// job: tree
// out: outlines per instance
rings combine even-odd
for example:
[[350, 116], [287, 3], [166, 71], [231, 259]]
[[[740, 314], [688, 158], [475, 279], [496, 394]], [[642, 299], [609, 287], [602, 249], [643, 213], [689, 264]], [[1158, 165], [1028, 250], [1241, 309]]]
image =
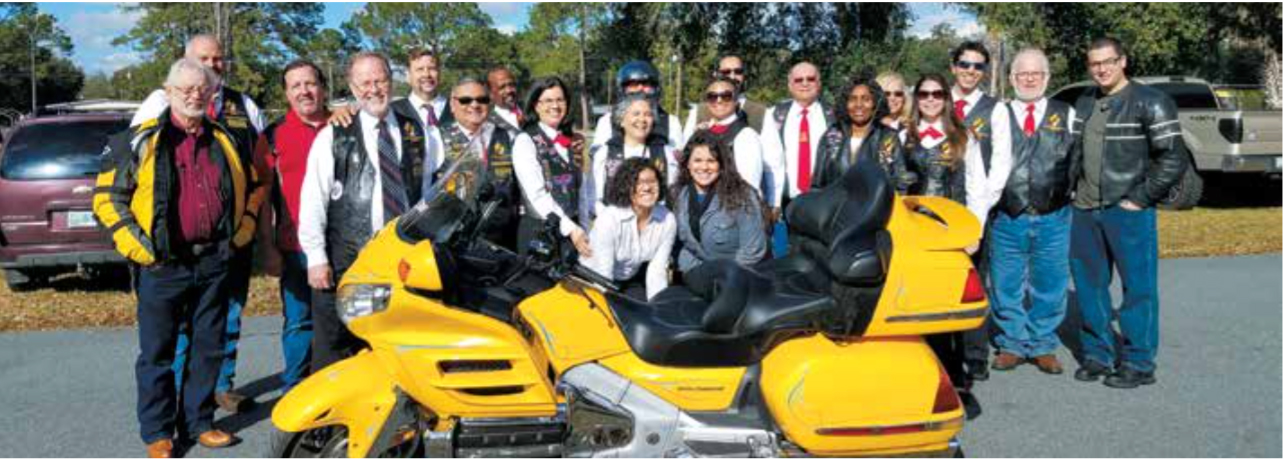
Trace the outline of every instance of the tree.
[[405, 62], [411, 49], [418, 47], [429, 48], [449, 66], [458, 39], [472, 29], [491, 28], [491, 19], [474, 3], [439, 3], [433, 2], [411, 3], [387, 3], [369, 2], [344, 23], [343, 28], [361, 39], [362, 44], [388, 54], [397, 63]]
[[538, 3], [530, 10], [527, 28], [516, 37], [519, 60], [532, 76], [558, 76], [570, 85], [578, 97], [580, 108], [579, 118], [585, 131], [590, 129], [591, 118], [589, 97], [590, 85], [587, 76], [590, 66], [587, 48], [589, 37], [597, 34], [600, 26], [605, 22], [607, 9], [602, 3]]
[[36, 83], [36, 98], [40, 106], [74, 100], [84, 82], [84, 73], [65, 57], [73, 50], [71, 40], [57, 24], [53, 16], [40, 13], [36, 5], [29, 3], [0, 3], [0, 107], [29, 113], [32, 103], [32, 92], [33, 60]]

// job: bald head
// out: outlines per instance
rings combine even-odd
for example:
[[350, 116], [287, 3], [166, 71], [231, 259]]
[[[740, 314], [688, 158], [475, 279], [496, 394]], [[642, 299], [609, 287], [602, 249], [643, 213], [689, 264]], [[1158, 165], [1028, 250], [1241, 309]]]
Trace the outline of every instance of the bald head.
[[821, 84], [819, 69], [813, 64], [805, 61], [794, 65], [789, 71], [788, 80], [788, 86], [791, 97], [796, 101], [806, 106], [816, 101], [819, 97]]
[[206, 67], [212, 70], [221, 77], [224, 72], [224, 55], [222, 47], [218, 40], [214, 36], [206, 34], [200, 34], [190, 38], [186, 44], [184, 57], [198, 61]]

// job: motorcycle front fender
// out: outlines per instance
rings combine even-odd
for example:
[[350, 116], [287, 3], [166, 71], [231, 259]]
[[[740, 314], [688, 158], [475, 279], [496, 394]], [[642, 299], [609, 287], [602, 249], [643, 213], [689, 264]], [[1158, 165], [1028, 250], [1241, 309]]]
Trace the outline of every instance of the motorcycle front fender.
[[399, 411], [400, 405], [405, 403], [405, 396], [396, 387], [390, 374], [372, 352], [364, 352], [353, 357], [336, 363], [312, 375], [290, 390], [274, 407], [271, 418], [276, 428], [288, 432], [300, 432], [328, 426], [343, 426], [347, 428], [349, 457], [365, 457], [372, 447], [388, 434], [384, 429], [390, 415]]

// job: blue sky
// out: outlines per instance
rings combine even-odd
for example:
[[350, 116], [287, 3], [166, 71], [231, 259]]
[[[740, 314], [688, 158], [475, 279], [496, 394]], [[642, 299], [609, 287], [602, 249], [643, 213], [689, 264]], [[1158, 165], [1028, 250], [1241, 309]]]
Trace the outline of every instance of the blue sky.
[[[127, 47], [111, 46], [111, 40], [129, 30], [138, 19], [137, 13], [127, 13], [120, 10], [119, 3], [39, 3], [39, 9], [55, 16], [60, 26], [72, 39], [75, 48], [70, 58], [89, 73], [110, 72], [138, 61], [142, 56]], [[946, 21], [958, 24], [954, 28], [966, 36], [979, 30], [972, 17], [955, 9], [944, 7], [942, 3], [914, 3], [909, 6], [914, 16], [910, 31], [913, 35], [925, 36], [932, 26]], [[533, 3], [480, 3], [481, 9], [491, 16], [495, 25], [500, 31], [514, 33], [526, 26], [527, 12]], [[337, 27], [355, 11], [364, 6], [363, 2], [325, 3], [325, 27]]]

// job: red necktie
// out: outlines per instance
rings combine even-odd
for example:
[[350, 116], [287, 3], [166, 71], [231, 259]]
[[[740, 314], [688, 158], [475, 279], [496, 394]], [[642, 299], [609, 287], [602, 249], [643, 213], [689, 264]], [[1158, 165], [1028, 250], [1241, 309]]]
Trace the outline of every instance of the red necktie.
[[804, 107], [802, 110], [802, 119], [800, 123], [799, 133], [798, 156], [799, 166], [798, 177], [798, 187], [800, 191], [805, 193], [810, 187], [810, 178], [811, 162], [810, 153], [809, 130], [808, 109]]
[[718, 125], [716, 124], [710, 127], [711, 132], [716, 135], [721, 135], [725, 133], [730, 128], [726, 125]]
[[933, 139], [937, 139], [943, 137], [943, 134], [937, 130], [934, 126], [929, 126], [922, 132], [923, 138]]
[[563, 147], [569, 149], [572, 142], [570, 138], [562, 134], [558, 134], [554, 140], [554, 143]]
[[968, 103], [964, 100], [959, 100], [954, 102], [955, 108], [955, 113], [960, 122], [966, 118], [964, 110]]
[[1036, 107], [1033, 103], [1026, 106], [1026, 116], [1024, 120], [1023, 129], [1027, 137], [1034, 135], [1035, 129], [1035, 123], [1034, 112]]

